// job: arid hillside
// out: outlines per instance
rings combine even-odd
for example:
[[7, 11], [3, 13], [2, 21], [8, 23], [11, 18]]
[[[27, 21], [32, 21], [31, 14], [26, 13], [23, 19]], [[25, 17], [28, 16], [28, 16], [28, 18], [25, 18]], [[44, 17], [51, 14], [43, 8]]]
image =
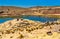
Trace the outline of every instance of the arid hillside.
[[41, 6], [37, 7], [39, 6], [27, 8], [18, 7], [8, 6], [0, 6], [0, 16], [13, 16], [26, 15], [37, 15], [50, 14], [60, 14], [60, 7], [42, 7]]
[[60, 39], [60, 19], [59, 21], [51, 22], [46, 23], [48, 22], [45, 23], [34, 21], [20, 18], [19, 20], [15, 19], [7, 21], [1, 24], [0, 25], [0, 39]]

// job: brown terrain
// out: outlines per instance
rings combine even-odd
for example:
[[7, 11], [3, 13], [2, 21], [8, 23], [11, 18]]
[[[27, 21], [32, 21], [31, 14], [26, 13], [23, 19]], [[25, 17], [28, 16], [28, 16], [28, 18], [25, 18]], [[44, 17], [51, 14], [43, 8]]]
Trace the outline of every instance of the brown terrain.
[[19, 20], [15, 19], [7, 21], [1, 24], [0, 25], [0, 39], [60, 39], [60, 21], [48, 22], [44, 23], [30, 20], [25, 19], [21, 19], [21, 17]]
[[8, 6], [0, 6], [0, 16], [13, 16], [26, 15], [41, 15], [45, 14], [43, 15], [48, 14], [54, 14], [52, 15], [57, 14], [59, 15], [60, 13], [60, 7], [58, 6], [54, 7], [56, 6], [48, 7], [43, 7], [39, 6], [27, 8], [18, 7]]

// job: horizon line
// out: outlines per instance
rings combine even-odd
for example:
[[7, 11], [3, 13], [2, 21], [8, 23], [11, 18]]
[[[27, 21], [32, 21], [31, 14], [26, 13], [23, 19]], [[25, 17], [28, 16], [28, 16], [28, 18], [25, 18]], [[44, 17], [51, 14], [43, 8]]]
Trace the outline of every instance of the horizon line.
[[53, 5], [48, 6], [38, 5], [40, 6], [35, 5], [37, 6], [16, 6], [12, 5], [14, 6], [10, 5], [0, 5], [1, 8], [2, 6], [5, 7], [3, 6], [8, 7], [20, 7], [25, 8], [36, 7], [60, 7], [60, 5], [55, 5], [51, 6]]

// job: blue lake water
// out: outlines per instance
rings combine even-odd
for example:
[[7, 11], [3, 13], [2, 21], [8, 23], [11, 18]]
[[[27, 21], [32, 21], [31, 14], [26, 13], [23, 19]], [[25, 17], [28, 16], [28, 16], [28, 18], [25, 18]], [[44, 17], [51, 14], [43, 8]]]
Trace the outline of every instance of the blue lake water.
[[0, 23], [2, 23], [9, 20], [12, 20], [14, 18], [0, 18]]
[[[24, 16], [21, 18], [26, 19], [37, 21], [44, 22], [50, 21], [54, 21], [58, 20], [58, 18], [54, 18], [44, 17], [32, 16]], [[0, 18], [0, 23], [2, 23], [9, 20], [12, 20], [14, 18]]]
[[43, 22], [52, 21], [57, 21], [59, 19], [57, 18], [53, 18], [45, 17], [33, 16], [25, 16], [22, 18], [27, 19], [37, 21]]

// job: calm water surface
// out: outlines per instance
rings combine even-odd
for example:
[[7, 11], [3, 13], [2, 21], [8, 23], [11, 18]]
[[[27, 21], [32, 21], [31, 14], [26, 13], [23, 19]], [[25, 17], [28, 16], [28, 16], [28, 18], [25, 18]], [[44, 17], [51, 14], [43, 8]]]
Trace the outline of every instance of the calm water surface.
[[[50, 21], [54, 21], [58, 20], [58, 18], [54, 18], [44, 17], [32, 16], [24, 16], [21, 18], [26, 19], [37, 21], [44, 22]], [[12, 20], [14, 18], [0, 18], [0, 23], [2, 23], [9, 20]]]
[[0, 23], [2, 23], [9, 20], [12, 20], [14, 18], [0, 18]]
[[45, 17], [33, 16], [23, 16], [24, 19], [27, 19], [37, 21], [43, 22], [52, 21], [57, 21], [59, 19], [57, 18], [53, 18]]

